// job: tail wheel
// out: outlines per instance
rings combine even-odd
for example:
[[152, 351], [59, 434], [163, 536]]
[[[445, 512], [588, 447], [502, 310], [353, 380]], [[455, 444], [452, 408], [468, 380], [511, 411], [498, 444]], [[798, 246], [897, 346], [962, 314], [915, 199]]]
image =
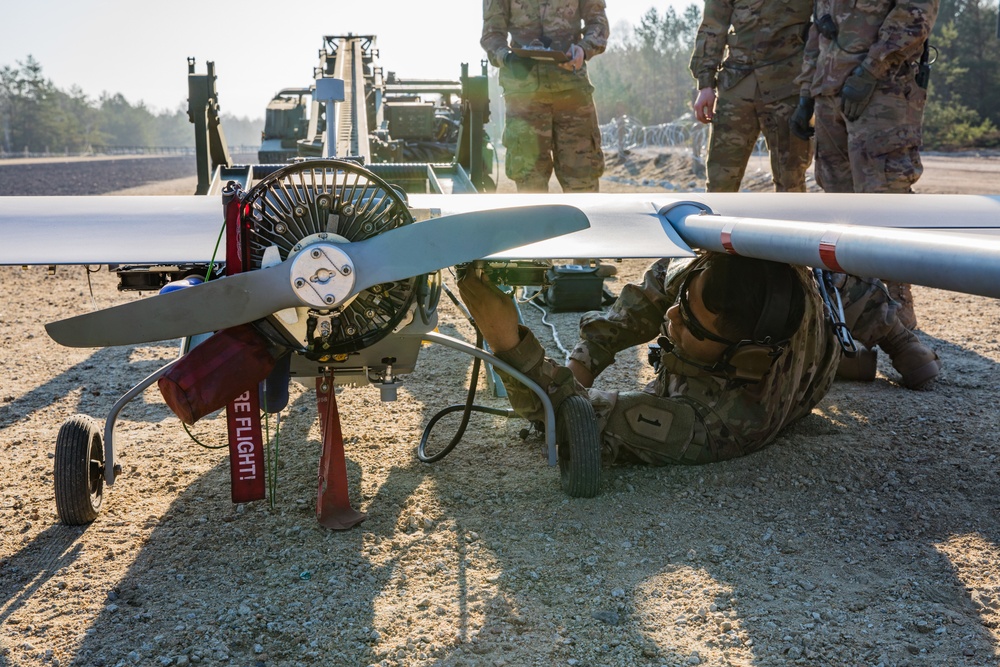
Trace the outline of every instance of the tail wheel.
[[589, 401], [581, 396], [571, 396], [560, 405], [557, 416], [556, 437], [562, 488], [566, 494], [572, 497], [590, 498], [598, 495], [600, 491], [601, 475], [601, 442], [597, 427], [595, 414]]
[[83, 415], [75, 415], [64, 423], [59, 431], [56, 442], [54, 466], [55, 500], [58, 516], [63, 523], [69, 525], [81, 525], [89, 523], [96, 519], [103, 500], [104, 470], [104, 452], [101, 432], [93, 419]]

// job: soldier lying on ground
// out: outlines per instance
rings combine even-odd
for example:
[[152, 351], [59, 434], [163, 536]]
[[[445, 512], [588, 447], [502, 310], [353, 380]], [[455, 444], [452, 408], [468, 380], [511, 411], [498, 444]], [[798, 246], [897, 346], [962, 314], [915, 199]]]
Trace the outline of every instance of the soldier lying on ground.
[[[567, 415], [559, 407], [570, 395], [588, 398], [603, 443], [603, 463], [630, 461], [656, 465], [709, 463], [745, 455], [767, 446], [786, 425], [809, 413], [829, 390], [843, 356], [841, 341], [824, 310], [824, 303], [815, 275], [806, 268], [711, 252], [694, 259], [660, 259], [648, 269], [641, 284], [628, 284], [609, 311], [588, 313], [581, 319], [581, 337], [566, 367], [551, 361], [528, 327], [519, 326], [514, 303], [485, 277], [469, 273], [458, 282], [461, 295], [494, 354], [544, 388], [553, 401], [557, 423]], [[898, 304], [890, 299], [882, 281], [838, 275], [830, 288], [843, 299], [844, 320], [856, 340], [868, 346], [879, 345], [890, 357], [903, 386], [914, 389], [928, 388], [940, 370], [938, 356], [897, 320]], [[663, 349], [656, 379], [642, 391], [604, 391], [590, 388], [595, 378], [614, 361], [615, 353], [658, 337]], [[513, 408], [524, 418], [538, 422], [545, 416], [538, 396], [508, 375], [501, 373]]]

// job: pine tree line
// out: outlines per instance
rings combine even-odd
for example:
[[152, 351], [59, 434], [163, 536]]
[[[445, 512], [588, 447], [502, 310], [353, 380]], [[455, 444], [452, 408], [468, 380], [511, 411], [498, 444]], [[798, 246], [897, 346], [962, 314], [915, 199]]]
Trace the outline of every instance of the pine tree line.
[[[185, 108], [167, 112], [154, 113], [141, 102], [133, 104], [121, 94], [104, 94], [95, 101], [75, 86], [68, 91], [61, 90], [45, 77], [40, 63], [29, 55], [25, 61], [0, 69], [0, 153], [60, 153], [73, 154], [105, 151], [119, 147], [190, 148], [194, 146], [194, 132]], [[228, 142], [233, 145], [259, 145], [263, 122], [222, 114], [222, 125]]]

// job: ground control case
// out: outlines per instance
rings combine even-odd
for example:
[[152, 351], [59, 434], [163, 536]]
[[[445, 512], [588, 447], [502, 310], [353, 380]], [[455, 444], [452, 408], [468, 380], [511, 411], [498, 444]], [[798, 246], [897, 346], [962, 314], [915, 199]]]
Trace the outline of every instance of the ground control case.
[[576, 265], [556, 265], [547, 270], [548, 287], [545, 294], [546, 305], [554, 312], [580, 312], [601, 309], [603, 302], [603, 277], [598, 275], [599, 267]]

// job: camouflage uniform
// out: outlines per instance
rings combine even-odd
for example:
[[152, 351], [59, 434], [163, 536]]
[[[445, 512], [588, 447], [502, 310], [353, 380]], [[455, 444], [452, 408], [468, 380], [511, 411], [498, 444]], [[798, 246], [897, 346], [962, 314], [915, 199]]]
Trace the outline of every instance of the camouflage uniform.
[[773, 183], [777, 191], [805, 191], [805, 175], [810, 159], [811, 145], [790, 132], [788, 121], [798, 102], [798, 86], [793, 82], [801, 70], [802, 57], [812, 6], [811, 0], [706, 0], [703, 20], [697, 35], [690, 68], [699, 88], [718, 87], [718, 93], [707, 162], [708, 180], [707, 185], [709, 192], [737, 192], [758, 137], [763, 132], [770, 154]]
[[[594, 407], [605, 448], [605, 461], [637, 461], [655, 465], [708, 463], [745, 455], [769, 445], [784, 426], [809, 413], [829, 390], [843, 353], [825, 316], [816, 283], [808, 269], [796, 269], [806, 294], [803, 322], [770, 372], [758, 383], [738, 384], [690, 365], [671, 354], [664, 354], [657, 378], [641, 392], [610, 392], [583, 388], [568, 369], [544, 357], [544, 351], [528, 328], [521, 327], [521, 344], [498, 356], [547, 390], [556, 407], [574, 393], [588, 398]], [[581, 322], [581, 340], [570, 355], [596, 375], [612, 364], [616, 353], [666, 333], [665, 313], [673, 303], [692, 261], [663, 259], [653, 264], [639, 285], [627, 285], [610, 311], [586, 313]], [[847, 320], [856, 339], [870, 346], [883, 339], [896, 323], [896, 307], [879, 281], [844, 276], [840, 290]], [[522, 416], [535, 421], [545, 418], [538, 396], [502, 372], [512, 407]]]
[[[816, 17], [830, 14], [837, 27], [836, 39], [823, 38], [815, 25], [811, 30], [799, 82], [802, 96], [815, 98], [816, 156], [816, 179], [825, 192], [909, 192], [922, 173], [919, 151], [923, 111], [926, 100], [926, 90], [917, 85], [918, 62], [937, 15], [940, 0], [817, 0]], [[879, 80], [869, 104], [855, 121], [848, 121], [842, 113], [840, 93], [845, 81], [859, 64], [869, 71]]]
[[586, 63], [576, 72], [566, 70], [551, 62], [537, 61], [525, 79], [516, 79], [502, 63], [511, 46], [526, 47], [536, 40], [551, 39], [549, 48], [566, 52], [573, 43], [584, 49], [585, 61], [605, 51], [609, 32], [604, 0], [484, 0], [481, 44], [493, 65], [499, 68], [499, 81], [504, 91], [506, 115], [503, 143], [506, 149], [505, 171], [522, 192], [547, 192], [552, 169], [565, 192], [596, 192], [605, 167], [596, 111], [592, 97], [593, 87], [587, 74]]

